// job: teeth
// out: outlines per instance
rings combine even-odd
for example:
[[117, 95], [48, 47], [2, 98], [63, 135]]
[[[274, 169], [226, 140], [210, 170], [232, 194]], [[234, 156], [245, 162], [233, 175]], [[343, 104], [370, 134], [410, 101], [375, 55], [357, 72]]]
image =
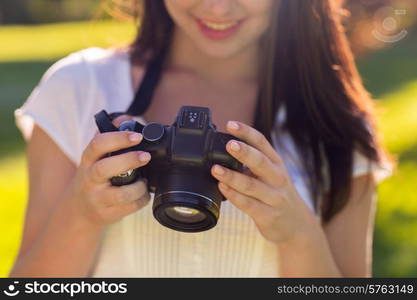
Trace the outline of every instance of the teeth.
[[239, 22], [237, 21], [236, 21], [228, 23], [218, 24], [220, 23], [215, 23], [204, 21], [203, 20], [203, 24], [209, 28], [215, 30], [225, 30], [230, 28], [234, 26]]

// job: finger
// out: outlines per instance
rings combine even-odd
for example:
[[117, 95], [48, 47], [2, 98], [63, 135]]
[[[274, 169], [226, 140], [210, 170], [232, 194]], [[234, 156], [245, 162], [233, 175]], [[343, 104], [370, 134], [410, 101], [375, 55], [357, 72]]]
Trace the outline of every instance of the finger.
[[241, 122], [235, 121], [229, 121], [227, 124], [227, 130], [233, 135], [246, 142], [265, 154], [269, 159], [275, 163], [282, 164], [282, 159], [274, 148], [269, 142], [263, 134], [254, 128], [245, 124]]
[[231, 187], [223, 183], [218, 184], [219, 189], [225, 197], [227, 199], [238, 208], [247, 214], [255, 220], [257, 220], [263, 217], [267, 213], [272, 209], [263, 203], [252, 198], [242, 194], [235, 190]]
[[82, 156], [81, 163], [85, 165], [90, 165], [92, 164], [104, 156], [105, 154], [133, 146], [140, 143], [143, 138], [141, 134], [136, 132], [122, 131], [121, 132], [117, 131], [118, 132], [110, 132], [102, 133], [94, 137], [88, 145], [84, 151]]
[[150, 196], [144, 196], [144, 197], [131, 203], [119, 208], [121, 211], [123, 215], [128, 215], [137, 211], [143, 208], [148, 204], [150, 200]]
[[119, 128], [122, 123], [126, 121], [133, 120], [133, 117], [129, 115], [122, 115], [118, 117], [113, 120], [112, 122], [115, 126]]
[[[122, 123], [126, 121], [133, 120], [133, 117], [129, 115], [122, 115], [112, 120], [113, 125], [115, 125], [118, 129]], [[96, 130], [95, 133], [94, 137], [98, 136], [97, 135], [101, 134], [99, 130]]]
[[107, 194], [103, 200], [103, 203], [108, 206], [122, 206], [126, 205], [131, 204], [136, 201], [143, 198], [148, 192], [147, 185], [143, 180], [139, 180], [134, 183], [128, 185], [117, 187], [111, 187], [107, 190]]
[[283, 172], [279, 164], [274, 163], [263, 153], [259, 150], [243, 142], [232, 140], [227, 143], [226, 148], [229, 153], [234, 157], [244, 164], [258, 177], [263, 181], [272, 186], [283, 187], [287, 181], [287, 174]]
[[139, 199], [133, 201], [126, 204], [116, 206], [112, 206], [108, 208], [108, 209], [112, 215], [115, 215], [119, 217], [119, 218], [124, 217], [133, 213], [145, 207], [150, 201], [150, 194], [148, 193], [147, 192], [144, 196]]
[[126, 153], [113, 156], [101, 159], [92, 165], [90, 169], [90, 177], [93, 182], [98, 183], [104, 183], [108, 181], [111, 177], [120, 175], [129, 171], [143, 166], [147, 164], [150, 160], [151, 156], [148, 152], [140, 151], [131, 151]]
[[224, 167], [217, 165], [213, 165], [212, 172], [213, 176], [221, 182], [232, 188], [240, 193], [253, 198], [266, 204], [270, 206], [276, 206], [281, 199], [280, 195], [278, 193], [275, 189], [259, 180], [255, 178], [249, 176]]

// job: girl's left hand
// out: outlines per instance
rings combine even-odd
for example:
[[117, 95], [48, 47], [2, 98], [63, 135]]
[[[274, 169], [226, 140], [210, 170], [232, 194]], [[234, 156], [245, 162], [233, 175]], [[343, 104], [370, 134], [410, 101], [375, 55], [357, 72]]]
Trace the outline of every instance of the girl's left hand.
[[295, 239], [304, 240], [314, 235], [314, 230], [318, 230], [319, 223], [313, 213], [300, 197], [291, 180], [281, 158], [263, 134], [251, 127], [240, 122], [228, 121], [227, 128], [229, 133], [245, 142], [241, 142], [234, 140], [229, 141], [226, 146], [227, 152], [249, 168], [249, 172], [241, 173], [216, 164], [211, 169], [212, 175], [219, 181], [218, 185], [221, 192], [227, 199], [253, 219], [261, 234], [268, 240], [276, 244]]

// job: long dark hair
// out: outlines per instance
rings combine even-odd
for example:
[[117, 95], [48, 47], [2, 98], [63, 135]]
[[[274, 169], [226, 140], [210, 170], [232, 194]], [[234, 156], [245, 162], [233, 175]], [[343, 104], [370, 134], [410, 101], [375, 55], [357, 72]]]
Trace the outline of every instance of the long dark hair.
[[[255, 126], [271, 142], [271, 132], [274, 127], [278, 109], [282, 106], [286, 109], [287, 117], [282, 127], [276, 129], [280, 132], [286, 131], [291, 135], [303, 160], [303, 165], [309, 176], [309, 183], [316, 210], [320, 213], [324, 222], [328, 221], [345, 206], [349, 197], [352, 186], [353, 154], [356, 148], [371, 161], [380, 162], [387, 160], [386, 153], [379, 143], [373, 111], [372, 99], [364, 87], [354, 62], [353, 56], [344, 31], [340, 11], [340, 1], [322, 0], [274, 0], [276, 13], [271, 21], [270, 27], [261, 40], [263, 52], [262, 75], [258, 77], [260, 86], [258, 101], [259, 108]], [[133, 63], [144, 64], [147, 60], [146, 54], [159, 55], [170, 45], [174, 24], [166, 9], [163, 0], [137, 0], [133, 2], [139, 18], [139, 28], [137, 37], [131, 45], [131, 58]], [[322, 165], [327, 166], [328, 179], [323, 173]]]

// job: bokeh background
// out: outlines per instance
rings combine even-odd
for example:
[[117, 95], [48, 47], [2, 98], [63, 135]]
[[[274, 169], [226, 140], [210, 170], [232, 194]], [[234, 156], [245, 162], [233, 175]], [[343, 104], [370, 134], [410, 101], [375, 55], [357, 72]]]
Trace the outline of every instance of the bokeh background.
[[[374, 245], [374, 277], [417, 277], [417, 0], [345, 0], [345, 21], [348, 34], [357, 59], [358, 66], [368, 89], [377, 101], [380, 125], [383, 132], [385, 145], [398, 161], [398, 167], [394, 175], [380, 184], [378, 190], [378, 204]], [[7, 276], [19, 247], [28, 190], [24, 142], [14, 123], [13, 111], [24, 102], [43, 74], [52, 63], [70, 53], [91, 46], [107, 47], [128, 42], [134, 36], [136, 24], [126, 16], [130, 0], [117, 0], [120, 10], [114, 14], [114, 5], [98, 0], [0, 0], [0, 277]]]

